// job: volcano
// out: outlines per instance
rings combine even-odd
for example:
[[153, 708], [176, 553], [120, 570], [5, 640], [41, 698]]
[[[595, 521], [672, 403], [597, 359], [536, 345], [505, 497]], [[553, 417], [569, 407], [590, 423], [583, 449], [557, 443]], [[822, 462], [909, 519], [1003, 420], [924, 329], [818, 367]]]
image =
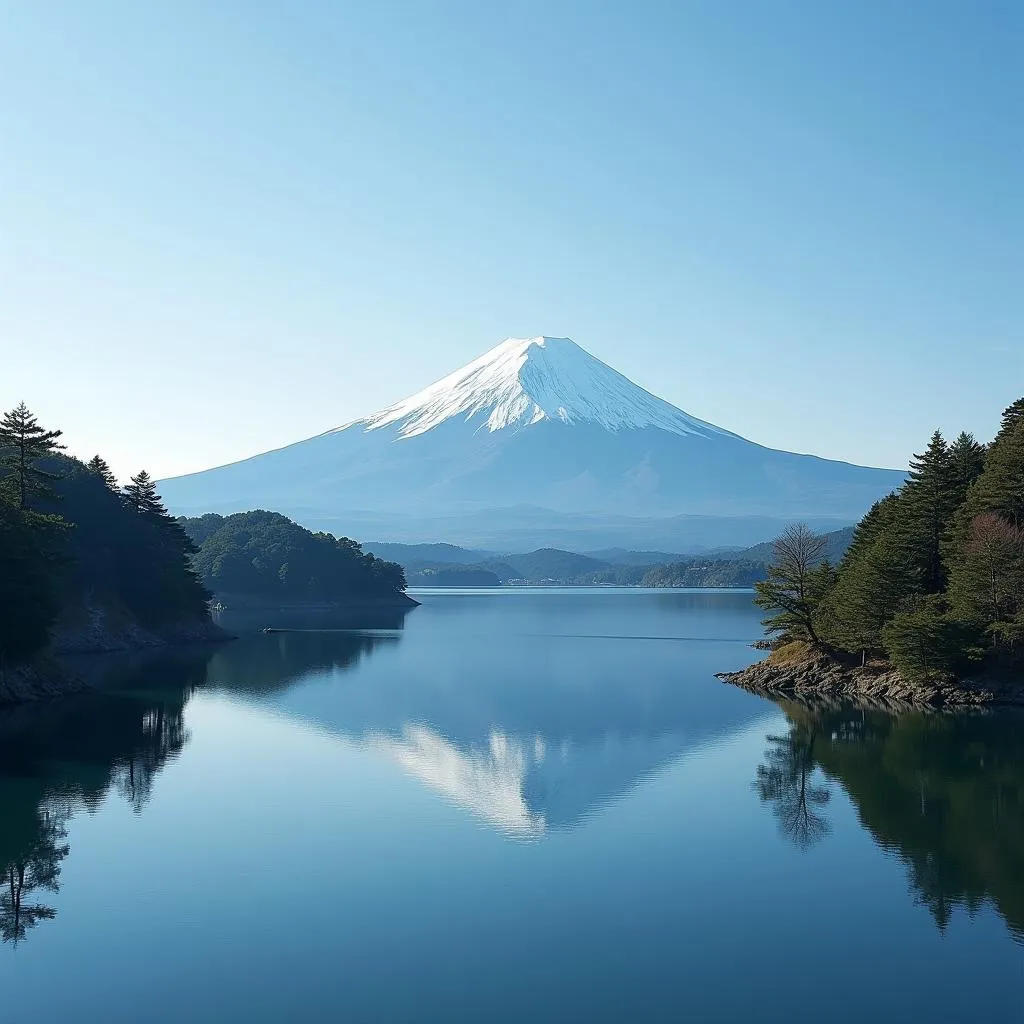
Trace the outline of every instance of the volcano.
[[[555, 533], [589, 530], [591, 543], [632, 543], [651, 536], [651, 523], [671, 535], [671, 523], [722, 520], [760, 525], [736, 532], [735, 544], [763, 539], [771, 523], [804, 519], [823, 525], [850, 523], [902, 482], [905, 474], [770, 449], [693, 416], [648, 392], [567, 338], [538, 337], [506, 340], [467, 365], [393, 406], [309, 439], [232, 464], [160, 482], [164, 500], [175, 513], [226, 512], [265, 508], [282, 511], [308, 525], [342, 525], [380, 539], [492, 542], [486, 524], [504, 536], [522, 526], [524, 544], [551, 542]], [[718, 530], [715, 542], [728, 543], [729, 531]]]

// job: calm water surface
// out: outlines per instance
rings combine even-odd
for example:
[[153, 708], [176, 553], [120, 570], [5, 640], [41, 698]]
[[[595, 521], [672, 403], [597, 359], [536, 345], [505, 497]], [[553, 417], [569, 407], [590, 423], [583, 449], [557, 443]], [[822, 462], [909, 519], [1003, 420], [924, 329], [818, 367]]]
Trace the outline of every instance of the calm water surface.
[[944, 718], [782, 707], [718, 683], [712, 673], [744, 665], [760, 629], [749, 593], [602, 591], [427, 593], [409, 616], [343, 623], [349, 631], [255, 634], [238, 622], [242, 639], [213, 651], [92, 662], [114, 688], [105, 694], [0, 715], [0, 1022], [321, 1021], [1024, 1021], [1024, 720], [1013, 713]]

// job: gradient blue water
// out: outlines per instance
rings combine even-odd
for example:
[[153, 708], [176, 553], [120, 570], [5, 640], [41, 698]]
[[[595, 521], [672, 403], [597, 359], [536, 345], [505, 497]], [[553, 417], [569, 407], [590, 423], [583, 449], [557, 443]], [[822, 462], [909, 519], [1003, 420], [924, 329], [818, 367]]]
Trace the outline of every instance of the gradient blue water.
[[[604, 591], [427, 594], [405, 621], [375, 621], [354, 632], [252, 634], [202, 657], [120, 667], [116, 694], [12, 717], [0, 732], [0, 821], [22, 822], [37, 797], [67, 831], [57, 888], [30, 895], [56, 912], [0, 947], [0, 1021], [703, 1021], [1015, 1020], [1024, 1018], [1024, 958], [1012, 880], [993, 879], [997, 899], [950, 900], [948, 920], [914, 888], [908, 852], [880, 838], [889, 826], [863, 786], [858, 806], [839, 779], [815, 768], [813, 783], [830, 794], [795, 825], [755, 784], [776, 737], [796, 728], [779, 707], [714, 680], [712, 673], [744, 664], [760, 628], [749, 594]], [[993, 829], [1017, 828], [1020, 806], [1010, 806]], [[0, 861], [17, 851], [20, 832], [0, 848]], [[112, 708], [125, 725], [105, 735]]]

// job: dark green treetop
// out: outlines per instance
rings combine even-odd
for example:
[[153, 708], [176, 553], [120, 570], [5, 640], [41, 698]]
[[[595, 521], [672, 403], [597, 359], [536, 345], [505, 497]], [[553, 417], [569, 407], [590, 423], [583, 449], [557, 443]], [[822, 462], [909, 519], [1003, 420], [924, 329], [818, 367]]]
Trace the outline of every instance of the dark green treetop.
[[37, 419], [23, 402], [5, 414], [0, 422], [0, 483], [13, 494], [15, 502], [20, 509], [27, 509], [33, 498], [52, 497], [53, 493], [48, 483], [57, 477], [37, 464], [64, 447], [56, 440], [62, 436], [61, 430], [47, 430], [40, 426]]
[[92, 472], [100, 476], [108, 487], [115, 492], [119, 491], [118, 481], [107, 463], [102, 457], [97, 454], [87, 463], [87, 468]]

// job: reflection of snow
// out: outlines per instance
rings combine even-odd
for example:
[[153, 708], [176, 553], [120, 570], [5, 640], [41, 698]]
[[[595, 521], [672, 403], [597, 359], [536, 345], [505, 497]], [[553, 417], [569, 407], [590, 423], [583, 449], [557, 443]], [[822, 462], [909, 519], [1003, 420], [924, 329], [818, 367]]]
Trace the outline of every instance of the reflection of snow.
[[[530, 810], [524, 797], [524, 785], [531, 758], [525, 745], [518, 740], [495, 731], [491, 733], [487, 750], [461, 751], [446, 740], [425, 727], [406, 725], [400, 739], [380, 734], [370, 736], [369, 745], [384, 752], [409, 772], [446, 797], [508, 833], [524, 837], [538, 837], [546, 831], [545, 817]], [[532, 752], [538, 761], [543, 754], [543, 742], [538, 738]]]
[[608, 734], [582, 744], [563, 740], [553, 745], [540, 734], [519, 736], [492, 729], [485, 740], [460, 746], [425, 726], [406, 724], [399, 734], [372, 733], [365, 742], [388, 757], [439, 794], [510, 835], [537, 839], [554, 831], [577, 827], [597, 811], [677, 760], [686, 749], [686, 738], [681, 732], [625, 737]]

